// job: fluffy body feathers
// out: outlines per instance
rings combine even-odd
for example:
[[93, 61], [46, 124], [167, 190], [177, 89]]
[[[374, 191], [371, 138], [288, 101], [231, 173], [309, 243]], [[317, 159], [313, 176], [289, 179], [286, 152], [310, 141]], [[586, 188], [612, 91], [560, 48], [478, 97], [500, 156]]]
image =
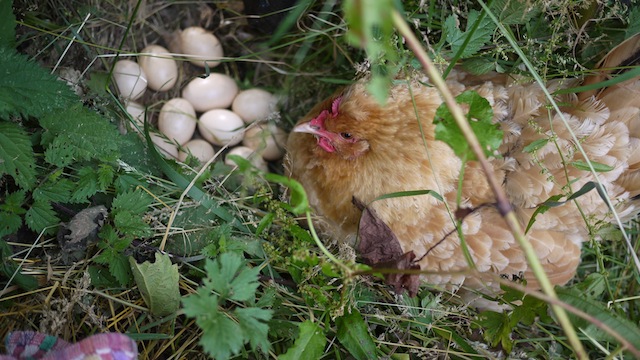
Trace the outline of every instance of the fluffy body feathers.
[[[288, 141], [288, 166], [291, 176], [301, 182], [308, 193], [312, 206], [328, 225], [326, 229], [338, 239], [355, 242], [361, 211], [352, 204], [353, 196], [371, 207], [396, 235], [404, 252], [413, 251], [420, 268], [428, 273], [422, 276], [428, 283], [482, 288], [495, 286], [495, 275], [524, 277], [531, 288], [538, 286], [521, 250], [495, 206], [495, 200], [479, 164], [472, 161], [465, 165], [462, 186], [462, 202], [459, 210], [456, 200], [462, 162], [448, 145], [435, 139], [433, 119], [441, 100], [437, 90], [414, 81], [392, 87], [386, 105], [381, 106], [367, 93], [363, 81], [349, 86], [313, 108], [296, 126]], [[461, 72], [452, 72], [446, 82], [455, 95], [467, 90], [475, 90], [489, 101], [494, 110], [494, 122], [499, 124], [505, 135], [498, 156], [490, 159], [494, 174], [501, 182], [522, 226], [526, 226], [537, 207], [554, 195], [568, 196], [595, 179], [591, 173], [576, 165], [588, 161], [608, 166], [613, 170], [597, 173], [619, 214], [627, 217], [639, 212], [633, 198], [640, 194], [640, 79], [635, 79], [601, 90], [588, 93], [561, 95], [556, 97], [564, 116], [588, 157], [581, 154], [559, 114], [549, 109], [543, 92], [537, 84], [522, 83], [501, 75], [480, 79]], [[611, 221], [611, 213], [595, 190], [539, 215], [527, 235], [553, 284], [564, 284], [573, 277], [580, 260], [581, 244], [589, 239], [590, 226]], [[603, 67], [636, 64], [640, 53], [640, 37], [636, 36], [617, 48], [602, 61]], [[470, 272], [455, 225], [455, 212], [464, 209], [465, 213], [461, 228], [477, 271]], [[443, 202], [430, 195], [394, 198], [371, 202], [383, 194], [411, 190], [434, 190], [447, 201]], [[551, 91], [580, 85], [575, 81], [552, 81], [546, 87]], [[611, 76], [602, 69], [584, 83], [597, 83]], [[523, 149], [537, 141], [541, 145], [537, 150], [528, 152]]]

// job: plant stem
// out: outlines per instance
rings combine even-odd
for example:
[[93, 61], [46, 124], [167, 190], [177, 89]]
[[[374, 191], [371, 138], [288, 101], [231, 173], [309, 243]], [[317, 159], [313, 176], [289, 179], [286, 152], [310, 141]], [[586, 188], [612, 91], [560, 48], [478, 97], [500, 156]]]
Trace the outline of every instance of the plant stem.
[[[419, 41], [408, 26], [402, 16], [397, 10], [393, 10], [392, 15], [394, 26], [404, 38], [408, 47], [417, 57], [433, 84], [439, 91], [456, 122], [460, 128], [486, 174], [488, 182], [496, 197], [498, 210], [505, 220], [515, 238], [524, 251], [527, 261], [538, 281], [544, 293], [552, 299], [559, 301], [553, 287], [533, 249], [531, 243], [527, 240], [504, 192], [493, 174], [479, 142], [452, 94], [447, 87], [444, 80], [436, 69]], [[552, 302], [551, 307], [564, 331], [578, 359], [589, 359], [579, 339], [575, 330], [563, 308]]]

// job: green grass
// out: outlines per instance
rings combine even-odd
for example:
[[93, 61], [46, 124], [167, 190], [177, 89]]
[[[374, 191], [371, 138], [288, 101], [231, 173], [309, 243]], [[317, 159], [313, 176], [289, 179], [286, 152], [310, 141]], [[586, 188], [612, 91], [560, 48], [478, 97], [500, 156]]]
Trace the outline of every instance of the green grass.
[[[279, 358], [289, 359], [444, 358], [474, 359], [499, 357], [555, 359], [575, 356], [565, 332], [549, 311], [549, 297], [533, 294], [524, 298], [522, 305], [507, 313], [479, 313], [466, 305], [457, 294], [425, 284], [415, 298], [397, 295], [359, 263], [353, 249], [307, 229], [313, 215], [306, 212], [304, 193], [284, 176], [281, 161], [270, 164], [273, 174], [264, 175], [241, 163], [238, 171], [222, 163], [222, 154], [201, 170], [161, 158], [135, 131], [107, 78], [117, 54], [134, 54], [150, 43], [169, 44], [176, 29], [202, 24], [220, 37], [229, 60], [213, 70], [231, 75], [242, 88], [263, 87], [281, 97], [278, 125], [288, 130], [310, 108], [341, 85], [371, 71], [371, 92], [382, 99], [397, 70], [421, 67], [387, 15], [397, 2], [381, 1], [301, 1], [304, 7], [283, 21], [288, 28], [276, 37], [251, 31], [237, 1], [141, 2], [63, 0], [56, 2], [13, 1], [15, 21], [2, 11], [0, 46], [11, 54], [0, 58], [12, 74], [0, 82], [10, 89], [12, 76], [33, 86], [18, 98], [0, 90], [0, 150], [5, 158], [0, 165], [1, 266], [0, 277], [0, 337], [13, 330], [40, 330], [74, 342], [96, 332], [113, 331], [126, 333], [138, 341], [141, 358], [207, 358], [207, 352], [220, 358]], [[543, 80], [583, 75], [606, 50], [639, 31], [640, 15], [637, 5], [627, 9], [620, 2], [534, 1], [489, 1], [491, 16], [473, 1], [404, 1], [404, 16], [438, 68], [447, 73], [454, 62], [469, 70], [538, 74]], [[577, 277], [558, 294], [561, 300], [589, 315], [588, 320], [569, 315], [589, 358], [633, 358], [621, 342], [640, 348], [639, 280], [619, 231], [610, 226], [598, 229], [603, 240], [586, 243]], [[75, 261], [64, 260], [58, 238], [60, 222], [69, 223], [80, 210], [102, 204], [109, 210], [102, 226]], [[205, 71], [181, 62], [182, 73], [178, 86], [165, 94], [149, 91], [141, 101], [149, 107], [151, 126], [164, 101], [179, 95], [181, 86]], [[81, 94], [75, 95], [48, 73], [74, 75]], [[507, 289], [504, 299], [514, 301], [524, 297], [517, 289]], [[637, 223], [631, 222], [628, 230], [637, 253]], [[2, 0], [2, 10], [9, 10], [10, 3]], [[131, 258], [144, 265], [130, 267]], [[604, 324], [614, 336], [597, 327]]]

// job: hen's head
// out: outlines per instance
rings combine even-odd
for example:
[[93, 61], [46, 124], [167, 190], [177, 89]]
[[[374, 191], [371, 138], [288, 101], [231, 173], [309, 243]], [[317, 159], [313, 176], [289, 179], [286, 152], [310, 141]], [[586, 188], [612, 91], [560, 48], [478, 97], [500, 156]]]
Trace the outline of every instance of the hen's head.
[[316, 146], [320, 149], [322, 153], [332, 154], [350, 160], [360, 157], [370, 150], [370, 144], [366, 137], [366, 132], [363, 132], [358, 123], [353, 117], [350, 111], [342, 111], [341, 106], [343, 103], [344, 95], [339, 95], [331, 98], [321, 104], [310, 112], [311, 120], [304, 121], [295, 126], [292, 131], [300, 133], [307, 133], [315, 136], [317, 142]]

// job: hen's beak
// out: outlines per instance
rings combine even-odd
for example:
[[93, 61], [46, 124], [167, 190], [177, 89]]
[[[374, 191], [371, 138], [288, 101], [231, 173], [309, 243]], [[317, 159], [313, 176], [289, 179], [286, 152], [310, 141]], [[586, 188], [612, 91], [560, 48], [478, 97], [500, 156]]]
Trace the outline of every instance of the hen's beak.
[[319, 127], [311, 125], [310, 122], [305, 122], [295, 126], [292, 130], [294, 132], [308, 133], [311, 134], [318, 136], [326, 136], [326, 131], [321, 130]]

